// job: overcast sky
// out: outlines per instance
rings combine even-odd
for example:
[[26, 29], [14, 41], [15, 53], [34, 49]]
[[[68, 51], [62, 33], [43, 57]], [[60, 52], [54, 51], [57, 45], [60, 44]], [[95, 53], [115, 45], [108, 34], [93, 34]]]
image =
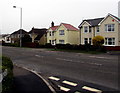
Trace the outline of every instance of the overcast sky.
[[83, 19], [88, 19], [95, 18], [104, 17], [109, 13], [114, 14], [112, 15], [118, 16], [118, 1], [120, 0], [1, 0], [0, 3], [0, 32], [3, 34], [9, 34], [19, 29], [20, 27], [20, 9], [18, 8], [13, 8], [13, 6], [15, 6], [22, 7], [23, 11], [23, 29], [27, 31], [30, 31], [32, 27], [39, 28], [49, 28], [51, 24], [52, 21], [54, 21], [55, 25], [59, 25], [61, 23], [67, 23], [71, 24], [76, 27], [81, 23]]

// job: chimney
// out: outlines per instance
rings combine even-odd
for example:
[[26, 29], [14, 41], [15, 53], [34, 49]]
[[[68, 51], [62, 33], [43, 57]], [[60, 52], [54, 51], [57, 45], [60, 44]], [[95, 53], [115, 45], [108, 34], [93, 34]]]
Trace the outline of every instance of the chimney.
[[54, 27], [54, 22], [52, 20], [51, 27]]

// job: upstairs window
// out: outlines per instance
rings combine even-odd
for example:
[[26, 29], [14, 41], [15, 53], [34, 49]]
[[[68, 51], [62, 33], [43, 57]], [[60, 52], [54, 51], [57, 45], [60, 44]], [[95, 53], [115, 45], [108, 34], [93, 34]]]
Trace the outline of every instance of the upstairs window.
[[84, 33], [87, 33], [88, 31], [88, 26], [84, 26]]
[[96, 32], [99, 33], [100, 32], [99, 27], [96, 27]]
[[115, 25], [113, 24], [105, 24], [105, 31], [109, 32], [113, 32], [115, 29]]
[[59, 30], [59, 35], [65, 35], [64, 30]]
[[49, 36], [51, 36], [51, 32], [49, 32]]
[[52, 36], [54, 36], [54, 32], [52, 32]]
[[92, 29], [90, 25], [89, 28], [89, 33], [91, 33]]

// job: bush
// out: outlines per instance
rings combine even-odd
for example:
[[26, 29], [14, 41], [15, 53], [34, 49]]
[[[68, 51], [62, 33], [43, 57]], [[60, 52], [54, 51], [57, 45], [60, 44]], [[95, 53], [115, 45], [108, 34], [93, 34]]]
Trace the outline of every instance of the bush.
[[102, 46], [104, 43], [104, 38], [101, 36], [95, 36], [92, 41], [93, 43], [93, 45], [98, 46]]
[[3, 72], [6, 68], [7, 70], [7, 77], [6, 75], [2, 81], [2, 93], [12, 93], [13, 87], [13, 64], [11, 60], [9, 59], [11, 58], [6, 57], [2, 56], [4, 57], [0, 57], [1, 60], [2, 58], [2, 70]]
[[18, 47], [21, 46], [17, 43], [4, 43], [1, 45], [6, 46]]
[[52, 48], [55, 47], [51, 45], [51, 43], [46, 43], [45, 46], [45, 48]]

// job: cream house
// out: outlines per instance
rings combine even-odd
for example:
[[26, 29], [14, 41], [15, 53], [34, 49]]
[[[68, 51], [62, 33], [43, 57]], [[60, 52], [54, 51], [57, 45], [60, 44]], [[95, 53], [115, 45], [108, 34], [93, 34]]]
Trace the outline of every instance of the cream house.
[[51, 43], [52, 45], [61, 44], [79, 44], [80, 40], [79, 42], [80, 39], [79, 38], [80, 34], [79, 36], [79, 30], [73, 26], [69, 24], [62, 23], [58, 26], [54, 26], [54, 24], [52, 21], [52, 26], [48, 29], [47, 34], [47, 43]]
[[104, 45], [107, 46], [120, 46], [120, 19], [117, 17], [111, 14], [108, 14], [107, 16], [103, 18], [99, 18], [93, 19], [83, 20], [83, 22], [79, 25], [80, 33], [80, 42], [81, 44], [85, 44], [87, 43], [92, 44], [92, 41], [93, 37], [97, 36], [99, 35], [104, 37], [105, 41]]

